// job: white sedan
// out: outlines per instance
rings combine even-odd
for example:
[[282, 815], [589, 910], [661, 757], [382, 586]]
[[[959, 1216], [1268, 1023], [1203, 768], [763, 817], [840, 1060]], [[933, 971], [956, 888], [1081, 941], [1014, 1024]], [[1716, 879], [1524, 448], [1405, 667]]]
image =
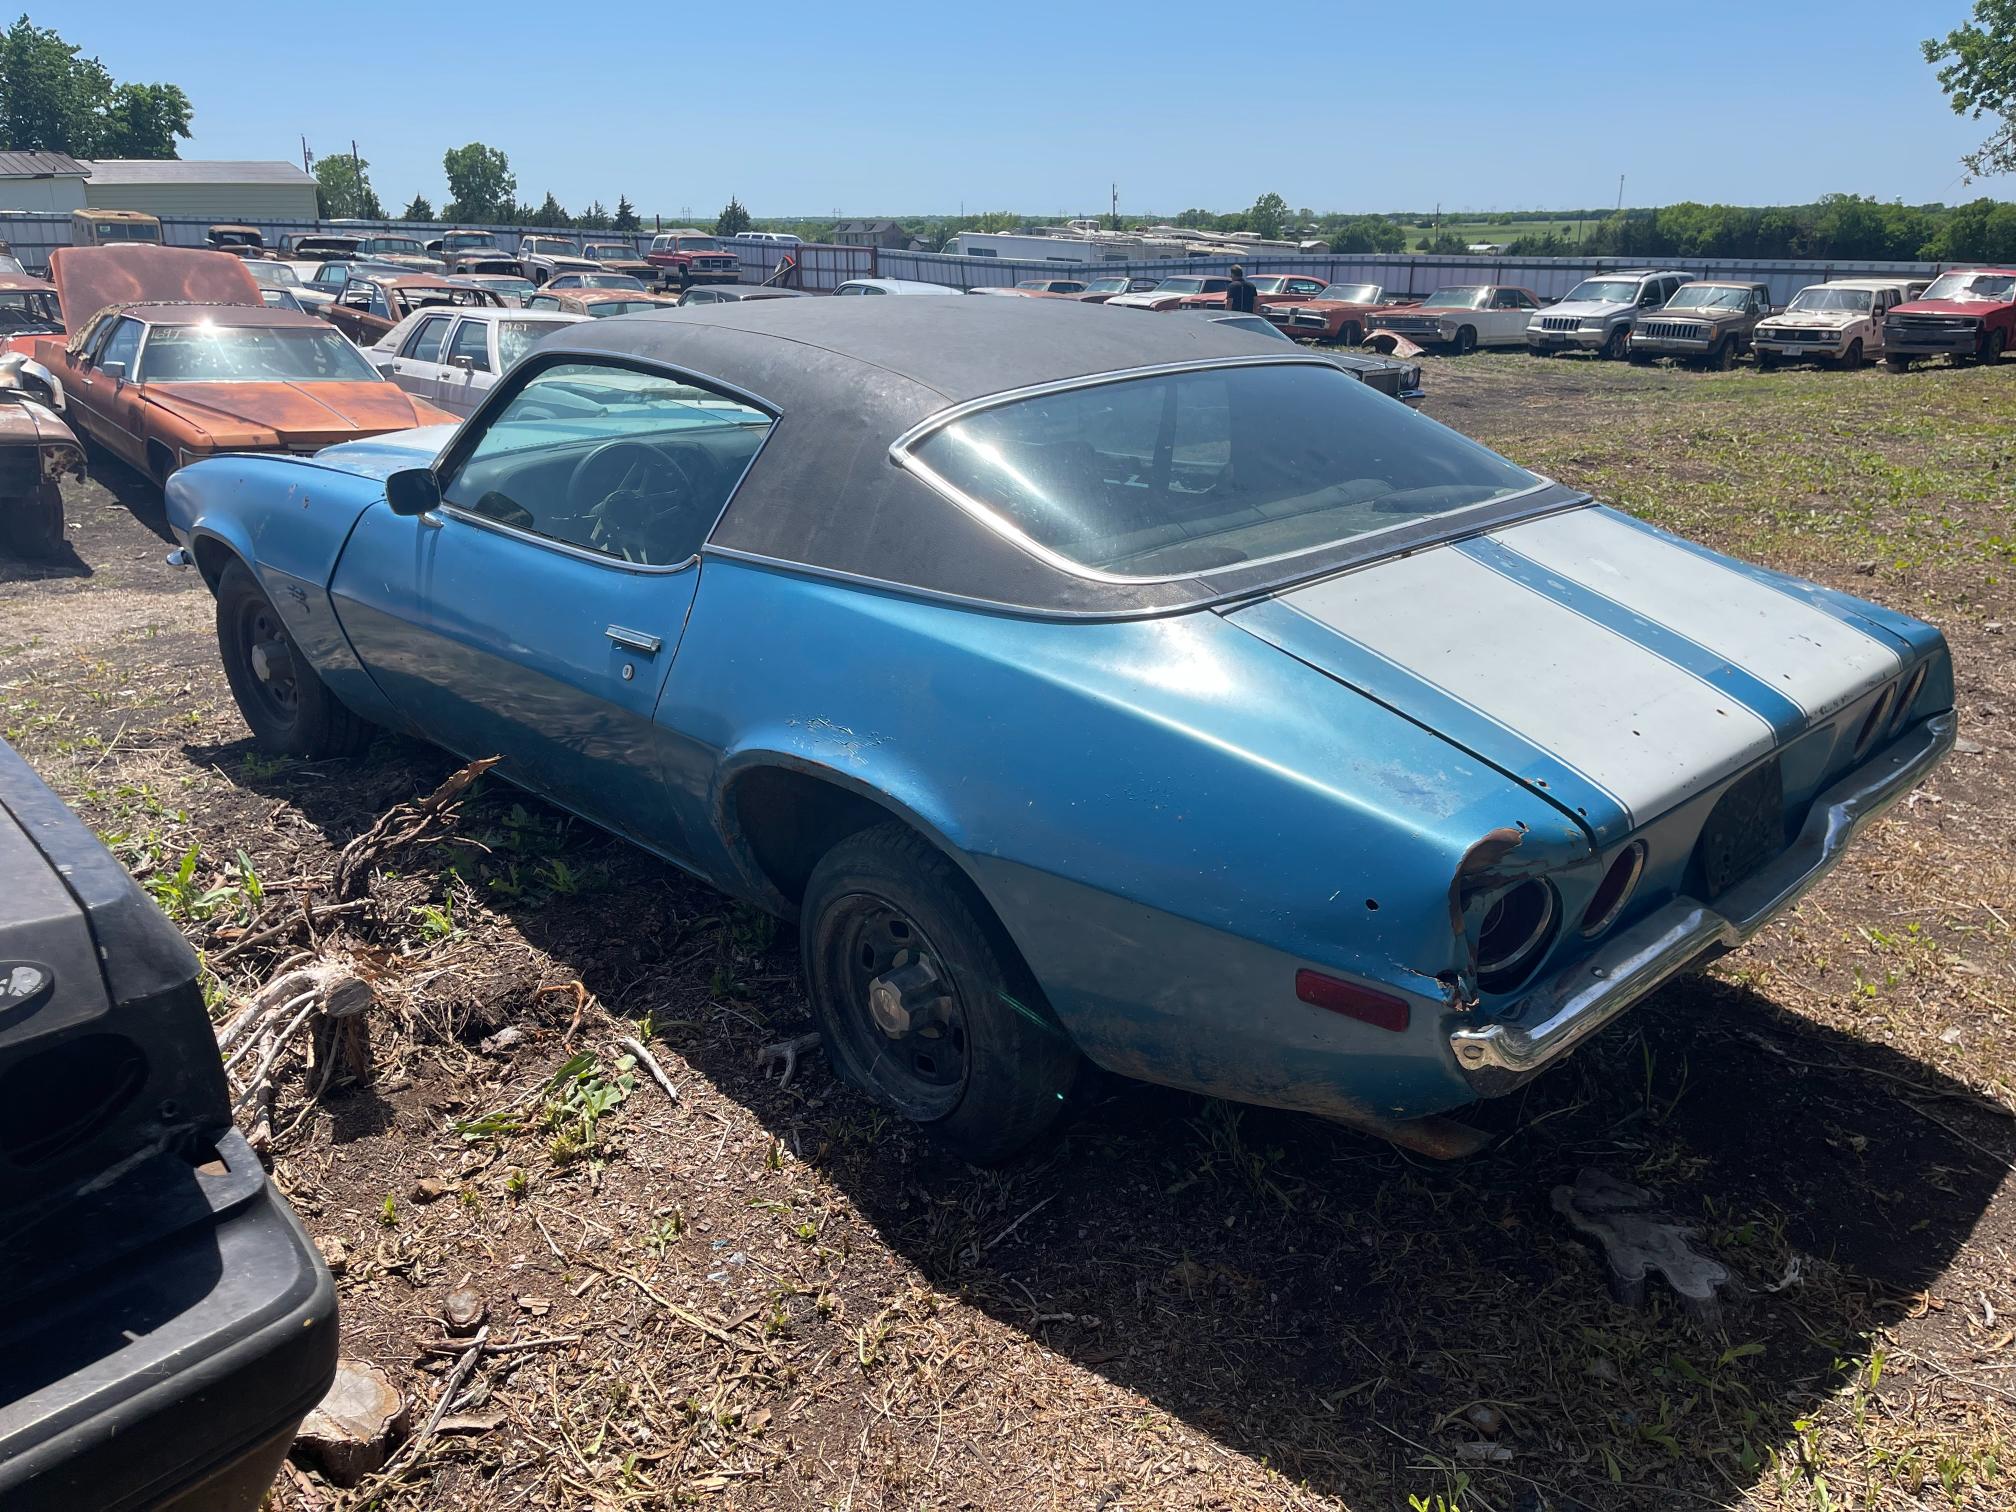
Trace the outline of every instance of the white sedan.
[[465, 308], [425, 307], [408, 316], [364, 353], [375, 367], [404, 391], [458, 415], [469, 416], [503, 374], [529, 349], [561, 327], [589, 318], [570, 313], [490, 307]]

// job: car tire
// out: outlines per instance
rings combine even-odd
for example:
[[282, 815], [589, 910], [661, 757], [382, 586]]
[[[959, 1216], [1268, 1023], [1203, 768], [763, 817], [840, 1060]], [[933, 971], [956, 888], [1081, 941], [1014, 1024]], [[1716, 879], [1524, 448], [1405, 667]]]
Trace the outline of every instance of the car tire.
[[0, 501], [0, 548], [12, 555], [32, 559], [46, 558], [59, 552], [64, 544], [64, 516], [61, 496], [55, 483], [40, 483], [25, 497], [13, 502]]
[[1763, 372], [1773, 372], [1780, 366], [1780, 358], [1774, 354], [1760, 352], [1755, 354], [1758, 369]]
[[1841, 356], [1838, 365], [1844, 370], [1858, 370], [1864, 363], [1864, 349], [1862, 340], [1858, 338], [1851, 341]]
[[[1035, 981], [973, 885], [951, 860], [912, 829], [894, 821], [855, 833], [836, 844], [812, 869], [801, 908], [801, 947], [808, 994], [829, 1060], [840, 1079], [910, 1119], [969, 1162], [988, 1165], [1009, 1160], [1048, 1135], [1069, 1111], [1084, 1062], [1073, 1043], [1050, 1016]], [[932, 1017], [919, 1021], [902, 998], [914, 998]], [[877, 995], [885, 1013], [901, 1021], [895, 1028], [877, 1016]], [[914, 974], [908, 984], [890, 981], [900, 971]]]
[[1981, 359], [1984, 363], [1992, 365], [2001, 361], [2007, 346], [2007, 334], [2000, 330], [1993, 330], [1988, 333], [1984, 340]]
[[1458, 328], [1453, 344], [1454, 353], [1459, 356], [1470, 354], [1477, 349], [1477, 333], [1475, 328], [1465, 325]]
[[1733, 338], [1725, 338], [1717, 344], [1704, 360], [1704, 365], [1708, 370], [1718, 372], [1727, 372], [1734, 366], [1735, 344]]
[[258, 745], [268, 753], [314, 760], [359, 754], [370, 744], [375, 728], [341, 703], [314, 672], [250, 570], [235, 559], [221, 572], [216, 593], [216, 629], [223, 665], [233, 696]]
[[1911, 370], [1912, 358], [1907, 356], [1893, 355], [1885, 357], [1885, 365], [1891, 373], [1906, 373]]
[[1337, 342], [1343, 345], [1354, 347], [1361, 345], [1363, 340], [1363, 332], [1360, 326], [1355, 323], [1348, 322], [1340, 327]]
[[1556, 354], [1553, 348], [1529, 345], [1527, 349], [1530, 355], [1539, 358], [1549, 358]]
[[1620, 324], [1609, 333], [1599, 350], [1599, 358], [1606, 360], [1619, 360], [1629, 356], [1630, 331], [1628, 326]]

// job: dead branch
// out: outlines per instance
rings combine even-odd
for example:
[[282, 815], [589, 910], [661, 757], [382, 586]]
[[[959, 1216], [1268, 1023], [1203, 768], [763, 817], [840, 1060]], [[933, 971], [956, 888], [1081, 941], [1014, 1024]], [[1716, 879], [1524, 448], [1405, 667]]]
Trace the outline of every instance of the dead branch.
[[788, 1087], [797, 1068], [799, 1056], [818, 1048], [821, 1042], [820, 1035], [814, 1032], [764, 1046], [757, 1052], [756, 1063], [759, 1069], [781, 1062], [784, 1069], [778, 1083], [780, 1088]]
[[384, 814], [367, 831], [348, 842], [339, 855], [334, 870], [333, 892], [338, 900], [348, 900], [358, 892], [369, 875], [373, 863], [386, 854], [427, 838], [432, 838], [451, 830], [459, 817], [459, 801], [476, 780], [502, 759], [500, 755], [472, 761], [451, 775], [426, 797], [397, 805]]
[[617, 1043], [636, 1058], [643, 1065], [673, 1103], [678, 1103], [679, 1095], [675, 1086], [651, 1051], [638, 1039], [626, 1036], [618, 1039]]

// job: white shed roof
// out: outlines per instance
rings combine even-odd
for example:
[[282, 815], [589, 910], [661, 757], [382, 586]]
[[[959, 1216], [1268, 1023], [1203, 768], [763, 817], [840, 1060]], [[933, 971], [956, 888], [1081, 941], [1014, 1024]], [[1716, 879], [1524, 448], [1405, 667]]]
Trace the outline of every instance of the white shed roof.
[[294, 163], [278, 161], [98, 160], [86, 164], [94, 186], [179, 184], [208, 186], [257, 184], [314, 185], [314, 179]]

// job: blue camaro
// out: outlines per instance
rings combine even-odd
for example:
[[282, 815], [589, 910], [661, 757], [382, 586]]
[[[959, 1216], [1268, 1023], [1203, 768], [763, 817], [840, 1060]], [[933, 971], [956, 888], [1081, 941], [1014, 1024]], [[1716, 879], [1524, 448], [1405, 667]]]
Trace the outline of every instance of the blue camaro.
[[1925, 775], [1952, 743], [1953, 680], [1942, 636], [1909, 617], [1694, 547], [1526, 471], [1363, 385], [1329, 361], [1201, 321], [1150, 320], [1061, 301], [804, 299], [716, 305], [569, 327], [532, 350], [459, 430], [418, 430], [296, 457], [223, 457], [184, 468], [168, 485], [170, 519], [216, 596], [219, 645], [235, 697], [262, 747], [310, 758], [363, 750], [375, 725], [409, 731], [473, 759], [735, 894], [798, 921], [811, 1006], [838, 1074], [980, 1160], [1009, 1157], [1058, 1121], [1083, 1060], [1152, 1082], [1332, 1117], [1441, 1153], [1467, 1143], [1443, 1112], [1520, 1084], [1672, 976], [1738, 944], [1830, 867], [1855, 830]]

